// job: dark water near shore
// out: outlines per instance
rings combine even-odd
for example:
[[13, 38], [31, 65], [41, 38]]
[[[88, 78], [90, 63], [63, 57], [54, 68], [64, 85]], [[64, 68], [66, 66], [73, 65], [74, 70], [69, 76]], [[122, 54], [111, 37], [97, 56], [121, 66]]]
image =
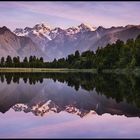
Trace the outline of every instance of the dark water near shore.
[[86, 73], [0, 73], [0, 138], [139, 138], [140, 136], [140, 77], [127, 75], [98, 74]]

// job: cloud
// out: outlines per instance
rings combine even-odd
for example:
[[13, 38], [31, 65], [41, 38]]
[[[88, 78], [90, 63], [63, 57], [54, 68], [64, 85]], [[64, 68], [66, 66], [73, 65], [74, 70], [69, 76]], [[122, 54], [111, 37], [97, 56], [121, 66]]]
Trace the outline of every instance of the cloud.
[[[22, 18], [27, 20], [26, 22], [30, 25], [38, 19], [38, 21], [44, 20], [48, 19], [48, 23], [50, 20], [52, 25], [53, 23], [55, 26], [58, 22], [59, 25], [65, 26], [69, 26], [69, 24], [74, 24], [72, 25], [78, 24], [82, 22], [87, 22], [94, 25], [95, 26], [99, 26], [101, 25], [105, 27], [116, 26], [121, 25], [134, 24], [138, 24], [140, 23], [140, 19], [138, 18], [140, 10], [139, 8], [140, 6], [140, 2], [88, 2], [0, 2], [0, 8], [1, 8], [0, 12], [4, 14], [5, 10], [9, 11], [9, 7], [11, 11], [9, 14], [10, 16], [10, 13], [15, 15], [16, 13], [16, 19], [17, 21]], [[32, 19], [31, 21], [28, 19]]]

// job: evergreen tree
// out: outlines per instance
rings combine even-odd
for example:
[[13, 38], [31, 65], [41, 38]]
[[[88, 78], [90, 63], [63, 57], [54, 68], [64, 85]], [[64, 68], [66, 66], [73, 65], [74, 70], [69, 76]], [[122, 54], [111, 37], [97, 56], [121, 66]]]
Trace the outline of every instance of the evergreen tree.
[[44, 62], [43, 57], [39, 57], [41, 58], [39, 59], [42, 64]]
[[18, 55], [17, 57], [13, 57], [13, 65], [14, 67], [18, 67], [20, 62], [19, 59]]
[[5, 63], [5, 61], [4, 57], [1, 57], [1, 60], [0, 64], [1, 62], [1, 67], [4, 67]]
[[78, 50], [76, 51], [75, 52], [75, 57], [78, 58], [80, 57], [80, 54]]
[[11, 67], [12, 65], [12, 60], [11, 56], [8, 55], [6, 59], [6, 65], [7, 67]]
[[26, 56], [23, 60], [24, 63], [28, 63], [28, 60]]

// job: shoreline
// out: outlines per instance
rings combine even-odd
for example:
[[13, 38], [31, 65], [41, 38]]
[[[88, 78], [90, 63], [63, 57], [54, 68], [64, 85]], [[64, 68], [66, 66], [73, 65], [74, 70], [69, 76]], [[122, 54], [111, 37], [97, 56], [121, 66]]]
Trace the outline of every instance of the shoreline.
[[0, 72], [2, 73], [7, 72], [14, 72], [12, 73], [17, 72], [64, 72], [62, 73], [67, 72], [91, 72], [89, 73], [93, 72], [91, 73], [97, 73], [97, 70], [95, 69], [75, 69], [61, 68], [0, 68]]
[[[0, 73], [9, 73], [7, 72], [14, 73], [36, 73], [41, 72], [39, 73], [52, 72], [63, 73], [72, 72], [77, 73], [75, 72], [94, 73], [98, 73], [97, 69], [77, 69], [61, 68], [10, 68], [2, 67], [4, 68], [0, 68]], [[117, 68], [119, 69], [104, 69], [99, 73], [107, 74], [111, 73], [114, 74], [112, 73], [117, 74], [127, 74], [128, 76], [128, 74], [132, 75], [130, 74], [140, 75], [140, 68], [126, 69], [127, 68], [121, 69]]]

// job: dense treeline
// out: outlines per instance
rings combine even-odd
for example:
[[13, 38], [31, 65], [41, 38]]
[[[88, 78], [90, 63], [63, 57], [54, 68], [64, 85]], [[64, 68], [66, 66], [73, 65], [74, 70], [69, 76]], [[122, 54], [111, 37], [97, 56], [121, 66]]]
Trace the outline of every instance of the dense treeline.
[[80, 69], [85, 68], [87, 69], [92, 68], [96, 68], [99, 70], [105, 69], [120, 68], [130, 68], [139, 67], [140, 65], [140, 34], [135, 40], [133, 39], [128, 39], [125, 44], [123, 41], [119, 40], [115, 41], [117, 42], [113, 44], [108, 44], [106, 47], [97, 49], [96, 52], [90, 51], [90, 50], [83, 52], [80, 54], [78, 50], [73, 54], [68, 55], [66, 58], [61, 58], [57, 60], [55, 59], [51, 62], [44, 62], [44, 61], [42, 57], [38, 58], [35, 56], [30, 56], [29, 59], [26, 57], [24, 58], [22, 62], [21, 62], [19, 57], [15, 57], [11, 58], [10, 56], [7, 56], [7, 58], [2, 57], [1, 60], [0, 66], [3, 67], [34, 67], [39, 68], [37, 67], [44, 68], [78, 68]]
[[27, 68], [34, 67], [38, 68], [39, 67], [43, 67], [44, 62], [43, 57], [38, 58], [35, 56], [30, 56], [29, 59], [26, 57], [22, 60], [24, 61], [20, 61], [20, 57], [19, 56], [11, 58], [12, 57], [8, 55], [6, 59], [3, 57], [1, 57], [0, 66], [3, 67], [20, 67]]
[[94, 52], [89, 50], [84, 52], [80, 54], [79, 51], [76, 51], [75, 54], [68, 55], [68, 56], [65, 60], [64, 58], [56, 60], [55, 60], [47, 66], [54, 67], [59, 67], [78, 68], [96, 68], [99, 70], [103, 69], [122, 68], [130, 68], [139, 67], [140, 65], [140, 34], [135, 40], [133, 39], [128, 39], [125, 44], [123, 41], [119, 40], [116, 41], [116, 43], [110, 44], [103, 48], [99, 48]]

